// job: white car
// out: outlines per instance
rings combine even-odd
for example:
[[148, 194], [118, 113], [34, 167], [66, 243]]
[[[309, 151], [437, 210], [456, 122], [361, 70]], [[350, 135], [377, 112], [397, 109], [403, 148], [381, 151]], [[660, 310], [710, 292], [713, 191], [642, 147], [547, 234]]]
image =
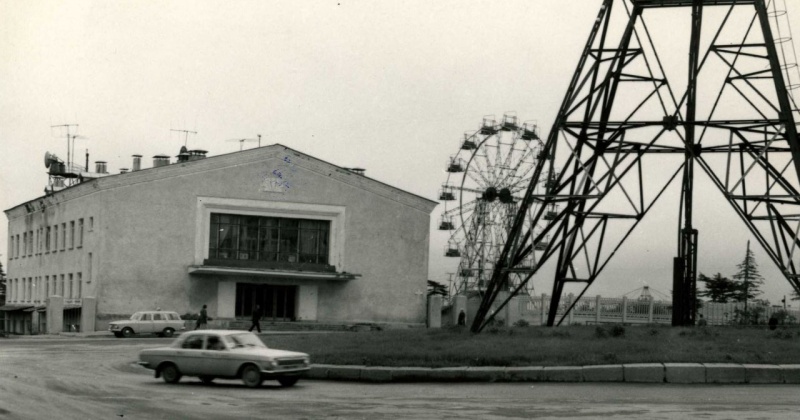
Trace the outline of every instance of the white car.
[[141, 311], [133, 314], [130, 319], [126, 320], [114, 321], [109, 324], [109, 330], [117, 337], [131, 337], [135, 334], [155, 334], [161, 336], [170, 337], [177, 331], [181, 331], [185, 330], [185, 323], [177, 312], [167, 311]]
[[195, 330], [182, 334], [170, 346], [142, 350], [139, 355], [139, 364], [149, 369], [155, 370], [155, 378], [162, 377], [166, 383], [176, 383], [184, 376], [197, 376], [203, 383], [211, 383], [215, 378], [230, 379], [241, 379], [247, 387], [259, 387], [265, 379], [276, 379], [283, 387], [293, 386], [310, 368], [310, 359], [309, 354], [268, 348], [256, 335], [248, 331], [226, 330]]

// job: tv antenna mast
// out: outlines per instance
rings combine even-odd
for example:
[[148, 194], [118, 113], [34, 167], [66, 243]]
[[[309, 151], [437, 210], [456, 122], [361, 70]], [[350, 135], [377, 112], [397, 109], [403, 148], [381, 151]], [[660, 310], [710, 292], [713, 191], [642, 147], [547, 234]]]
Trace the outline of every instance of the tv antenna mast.
[[[67, 147], [67, 158], [65, 170], [68, 174], [73, 172], [74, 165], [72, 160], [74, 153], [74, 140], [78, 138], [83, 139], [87, 137], [80, 136], [76, 134], [72, 134], [72, 130], [74, 126], [76, 133], [79, 126], [78, 124], [60, 124], [58, 125], [51, 125], [51, 128], [63, 127], [66, 131]], [[72, 185], [74, 181], [71, 177], [70, 179], [69, 184]]]
[[179, 132], [180, 132], [184, 133], [185, 139], [184, 143], [184, 147], [186, 147], [188, 142], [188, 134], [197, 134], [197, 132], [195, 131], [186, 130], [182, 129], [170, 129], [170, 131]]
[[259, 143], [259, 148], [260, 146], [260, 136], [259, 134], [259, 138], [248, 138], [230, 139], [226, 141], [231, 142], [239, 142], [240, 144], [240, 151], [242, 151], [244, 142], [251, 142], [258, 141]]
[[[673, 181], [681, 186], [673, 272], [673, 326], [695, 324], [698, 232], [693, 223], [694, 201], [706, 200], [694, 191], [695, 175], [705, 174], [796, 291], [800, 292], [800, 141], [798, 134], [800, 106], [792, 91], [799, 87], [792, 79], [798, 63], [785, 35], [792, 33], [777, 20], [786, 13], [776, 8], [778, 1], [752, 0], [604, 0], [543, 148], [546, 159], [538, 160], [470, 329], [479, 333], [551, 258], [555, 265], [551, 298], [546, 321], [548, 326], [559, 325], [598, 277], [617, 251]], [[667, 9], [683, 15], [689, 42], [681, 46], [674, 45], [674, 27], [651, 26]], [[550, 235], [549, 245], [531, 268], [524, 264], [537, 243]], [[506, 297], [500, 297], [511, 273], [525, 272], [525, 279]], [[566, 284], [579, 290], [578, 298], [559, 304]], [[550, 219], [542, 217], [549, 206], [558, 206]], [[660, 55], [658, 45], [667, 46], [670, 54]], [[528, 209], [537, 207], [535, 215], [528, 221]], [[671, 54], [683, 46], [685, 54]]]

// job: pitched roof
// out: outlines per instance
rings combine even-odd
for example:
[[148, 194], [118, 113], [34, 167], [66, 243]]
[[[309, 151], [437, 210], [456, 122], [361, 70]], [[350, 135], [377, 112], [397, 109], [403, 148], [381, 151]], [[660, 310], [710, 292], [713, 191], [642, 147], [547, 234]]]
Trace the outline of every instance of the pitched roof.
[[439, 203], [351, 171], [280, 144], [274, 144], [267, 146], [189, 161], [177, 163], [107, 176], [75, 185], [49, 195], [39, 197], [5, 210], [7, 216], [19, 211], [30, 212], [39, 210], [41, 206], [45, 206], [74, 199], [102, 190], [110, 189], [179, 176], [184, 176], [207, 171], [257, 162], [272, 158], [282, 158], [289, 154], [293, 156], [292, 164], [337, 181], [356, 187], [418, 210], [429, 213]]

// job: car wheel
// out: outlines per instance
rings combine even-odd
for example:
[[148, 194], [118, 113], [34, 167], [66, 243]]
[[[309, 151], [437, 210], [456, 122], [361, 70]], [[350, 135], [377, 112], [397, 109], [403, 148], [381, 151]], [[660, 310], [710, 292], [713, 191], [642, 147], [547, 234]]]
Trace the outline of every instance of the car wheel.
[[241, 378], [243, 382], [247, 387], [254, 388], [258, 387], [262, 384], [263, 380], [260, 369], [254, 365], [251, 364], [244, 367], [242, 370]]
[[215, 378], [212, 376], [200, 376], [199, 379], [200, 379], [202, 383], [207, 384], [207, 385], [212, 383]]
[[165, 328], [162, 333], [162, 336], [165, 337], [172, 337], [174, 333], [174, 329], [170, 328]]
[[133, 336], [134, 335], [134, 331], [129, 327], [127, 327], [123, 329], [121, 333], [123, 337], [129, 338]]
[[284, 387], [290, 387], [294, 385], [298, 382], [299, 378], [300, 377], [280, 377], [282, 378], [278, 378], [278, 382]]
[[121, 332], [113, 332], [114, 336], [118, 338], [122, 338], [123, 336]]
[[175, 365], [170, 363], [162, 367], [160, 372], [163, 379], [166, 383], [176, 383], [180, 380], [182, 375], [178, 369]]

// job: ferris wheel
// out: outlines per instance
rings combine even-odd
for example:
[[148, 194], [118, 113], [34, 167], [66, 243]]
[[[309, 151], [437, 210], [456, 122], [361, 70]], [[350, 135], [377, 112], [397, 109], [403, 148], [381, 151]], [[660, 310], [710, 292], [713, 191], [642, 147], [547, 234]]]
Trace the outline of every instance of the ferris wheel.
[[[519, 124], [516, 115], [507, 112], [499, 122], [492, 116], [485, 116], [479, 130], [466, 132], [457, 153], [449, 158], [446, 164], [447, 179], [438, 194], [444, 208], [439, 224], [439, 230], [448, 232], [449, 236], [444, 255], [459, 260], [457, 269], [451, 280], [451, 296], [476, 292], [481, 293], [489, 281], [504, 246], [518, 210], [519, 204], [531, 180], [538, 159], [543, 158], [543, 144], [534, 123]], [[510, 275], [506, 290], [510, 290], [519, 283], [524, 273]], [[531, 215], [535, 214], [537, 207], [534, 202], [524, 223], [530, 227]], [[536, 256], [533, 251], [523, 266], [533, 267]], [[546, 243], [536, 243], [534, 249], [539, 250], [546, 248]], [[532, 293], [532, 289], [526, 289], [520, 293]]]

